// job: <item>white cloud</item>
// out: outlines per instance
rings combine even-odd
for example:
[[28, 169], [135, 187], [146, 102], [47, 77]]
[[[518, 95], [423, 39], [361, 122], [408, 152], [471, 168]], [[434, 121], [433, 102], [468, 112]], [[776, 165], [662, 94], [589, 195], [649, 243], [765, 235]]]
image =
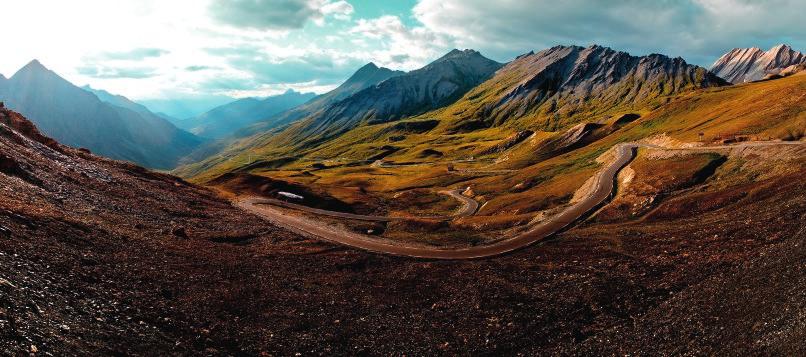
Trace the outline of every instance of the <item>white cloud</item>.
[[428, 28], [419, 26], [410, 28], [403, 24], [398, 16], [387, 15], [374, 19], [359, 19], [349, 33], [355, 35], [360, 35], [369, 40], [380, 41], [381, 45], [377, 50], [371, 52], [371, 57], [380, 65], [409, 70], [418, 68], [442, 54], [454, 44], [450, 36], [435, 32]]
[[334, 1], [330, 0], [212, 0], [208, 8], [212, 17], [221, 23], [238, 28], [244, 28], [264, 30], [290, 30], [303, 28], [307, 22], [312, 21], [320, 26], [324, 25], [326, 16], [330, 16], [342, 20], [347, 20], [354, 11], [352, 5], [343, 0]]
[[321, 5], [321, 13], [324, 15], [331, 15], [335, 18], [341, 20], [349, 20], [351, 16], [354, 12], [354, 9], [352, 5], [346, 1], [342, 0]]
[[[259, 92], [263, 85], [257, 78], [267, 75], [234, 66], [226, 56], [208, 52], [209, 48], [242, 48], [259, 46], [262, 60], [281, 61], [308, 56], [313, 52], [326, 52], [312, 45], [318, 38], [302, 41], [288, 40], [289, 30], [262, 30], [224, 25], [210, 17], [208, 6], [213, 0], [130, 0], [126, 1], [86, 0], [71, 2], [46, 0], [0, 1], [4, 28], [21, 30], [3, 38], [3, 47], [11, 49], [0, 56], [0, 73], [10, 76], [27, 62], [35, 58], [76, 85], [88, 84], [136, 99], [149, 99], [239, 93], [244, 88], [234, 89], [230, 87], [252, 85]], [[331, 17], [348, 18], [355, 10], [346, 1], [312, 0], [308, 2], [317, 9], [309, 21]], [[282, 85], [323, 90], [342, 78], [330, 77], [330, 83], [312, 83], [308, 80], [292, 81]], [[334, 63], [342, 63], [338, 51], [333, 51]], [[297, 67], [296, 71], [305, 73], [309, 68]]]

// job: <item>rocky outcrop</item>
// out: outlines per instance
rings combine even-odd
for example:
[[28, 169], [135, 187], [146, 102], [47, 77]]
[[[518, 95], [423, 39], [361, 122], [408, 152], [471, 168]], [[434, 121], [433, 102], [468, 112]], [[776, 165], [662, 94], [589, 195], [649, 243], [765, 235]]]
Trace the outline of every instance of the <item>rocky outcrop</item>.
[[792, 68], [800, 64], [806, 64], [806, 55], [800, 52], [794, 50], [789, 46], [782, 44], [772, 48], [766, 52], [758, 48], [737, 48], [732, 50], [721, 57], [715, 62], [711, 69], [716, 74], [722, 78], [732, 83], [741, 83], [761, 80], [770, 75], [778, 75], [788, 68]]
[[31, 139], [50, 147], [58, 151], [62, 151], [61, 146], [54, 140], [43, 135], [33, 123], [16, 112], [6, 109], [0, 106], [0, 131], [0, 135], [6, 134], [15, 135], [7, 130], [10, 128], [26, 136]]

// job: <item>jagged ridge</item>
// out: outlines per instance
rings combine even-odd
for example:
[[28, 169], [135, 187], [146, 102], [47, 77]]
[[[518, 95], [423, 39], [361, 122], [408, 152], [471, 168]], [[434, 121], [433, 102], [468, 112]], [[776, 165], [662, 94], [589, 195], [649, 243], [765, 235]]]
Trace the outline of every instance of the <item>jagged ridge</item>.
[[500, 70], [493, 78], [467, 94], [465, 98], [443, 111], [455, 120], [453, 129], [458, 130], [501, 125], [512, 119], [531, 118], [529, 125], [536, 125], [548, 130], [555, 130], [560, 126], [574, 122], [574, 118], [622, 107], [637, 108], [648, 105], [662, 97], [693, 89], [725, 85], [726, 82], [701, 67], [687, 64], [682, 58], [671, 58], [658, 54], [639, 57], [604, 47], [595, 45], [587, 48], [575, 46], [558, 46], [536, 53], [531, 53], [520, 56]]
[[730, 51], [718, 59], [713, 65], [711, 70], [719, 76], [732, 83], [739, 83], [755, 81], [763, 79], [767, 76], [781, 73], [791, 66], [796, 66], [800, 64], [806, 64], [806, 55], [800, 52], [794, 50], [788, 45], [781, 44], [765, 52], [758, 48], [736, 48]]
[[361, 123], [381, 123], [423, 113], [449, 104], [492, 76], [502, 65], [483, 56], [478, 52], [473, 50], [452, 50], [451, 52], [422, 68], [387, 80], [367, 88], [328, 107], [321, 112], [289, 128], [279, 139], [281, 145], [318, 142], [345, 132]]

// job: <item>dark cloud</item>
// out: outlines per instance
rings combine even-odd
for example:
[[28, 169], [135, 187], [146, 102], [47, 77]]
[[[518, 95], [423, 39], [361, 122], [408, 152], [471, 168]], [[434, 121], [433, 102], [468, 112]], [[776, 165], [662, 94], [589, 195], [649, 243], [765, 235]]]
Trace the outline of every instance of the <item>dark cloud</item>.
[[154, 77], [158, 75], [156, 68], [138, 67], [118, 67], [98, 66], [88, 65], [77, 68], [77, 70], [80, 74], [95, 78], [104, 79], [114, 79], [121, 78], [140, 79]]
[[170, 51], [157, 48], [139, 48], [128, 51], [120, 52], [106, 52], [96, 56], [96, 59], [103, 60], [130, 60], [134, 61], [141, 60], [148, 58], [160, 57], [170, 53]]

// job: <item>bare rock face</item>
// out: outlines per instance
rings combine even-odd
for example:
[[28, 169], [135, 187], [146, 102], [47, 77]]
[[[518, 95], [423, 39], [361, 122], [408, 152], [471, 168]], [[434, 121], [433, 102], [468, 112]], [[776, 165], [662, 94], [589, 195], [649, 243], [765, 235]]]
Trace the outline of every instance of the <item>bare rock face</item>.
[[741, 83], [761, 80], [767, 78], [772, 75], [783, 75], [780, 73], [788, 68], [802, 64], [806, 64], [806, 55], [793, 49], [786, 45], [782, 44], [772, 48], [766, 52], [758, 48], [737, 48], [732, 50], [724, 55], [714, 63], [711, 70], [720, 77], [732, 83]]

